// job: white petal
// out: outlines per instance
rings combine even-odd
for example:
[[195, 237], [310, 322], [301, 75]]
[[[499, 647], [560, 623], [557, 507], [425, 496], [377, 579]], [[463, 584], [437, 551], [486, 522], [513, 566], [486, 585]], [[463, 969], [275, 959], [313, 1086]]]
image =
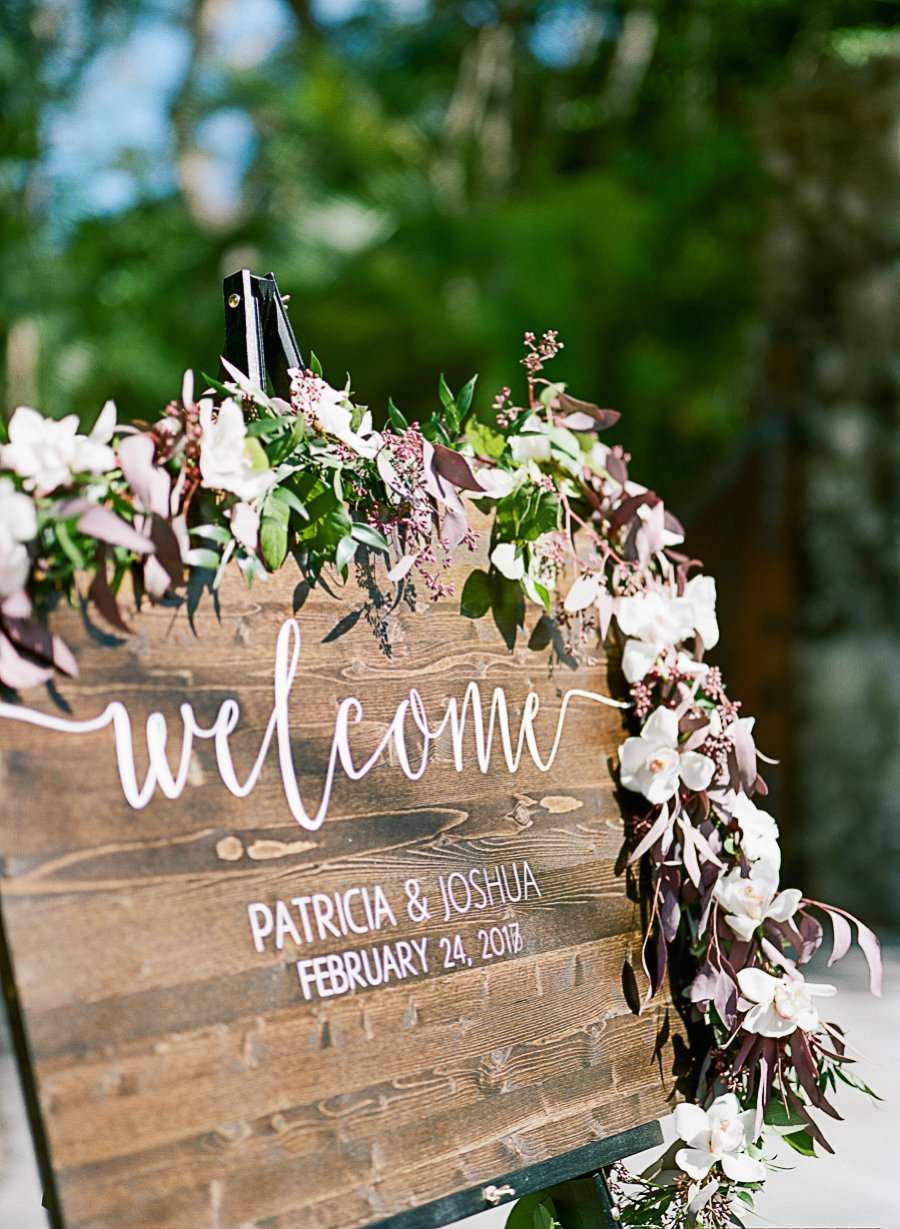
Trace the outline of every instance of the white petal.
[[677, 747], [678, 733], [678, 719], [674, 711], [660, 706], [648, 718], [641, 730], [641, 737], [645, 742], [655, 746], [673, 748]]
[[525, 573], [525, 568], [518, 547], [513, 543], [500, 543], [494, 549], [490, 557], [490, 561], [505, 578], [518, 581]]
[[93, 441], [100, 444], [107, 444], [111, 439], [116, 426], [117, 412], [115, 402], [107, 399], [93, 428], [90, 433], [89, 438]]
[[598, 576], [594, 574], [585, 574], [578, 577], [571, 586], [564, 603], [564, 609], [571, 613], [583, 610], [594, 602], [600, 591], [600, 581]]
[[815, 983], [805, 982], [805, 988], [807, 993], [814, 996], [831, 997], [837, 994], [837, 989], [834, 985], [821, 983]]
[[704, 791], [709, 785], [715, 772], [715, 762], [709, 757], [697, 752], [689, 751], [682, 754], [680, 770], [682, 779], [687, 787], [696, 792]]
[[758, 1033], [762, 1036], [776, 1038], [786, 1036], [795, 1031], [797, 1024], [794, 1019], [786, 1019], [779, 1015], [773, 1003], [768, 1004], [759, 1004], [751, 1009], [744, 1019], [743, 1026], [746, 1031]]
[[745, 941], [749, 940], [752, 936], [757, 927], [758, 923], [753, 919], [745, 915], [741, 916], [734, 914], [727, 914], [725, 920], [734, 933], [741, 939]]
[[[796, 911], [802, 898], [802, 892], [797, 889], [787, 889], [775, 897], [765, 915], [774, 921], [781, 922], [787, 921]], [[761, 862], [755, 865], [760, 866]]]
[[777, 987], [781, 984], [781, 980], [757, 968], [740, 969], [737, 974], [737, 980], [742, 994], [754, 1003], [767, 1004], [773, 1001]]
[[698, 1105], [691, 1103], [678, 1104], [674, 1112], [674, 1126], [679, 1138], [692, 1145], [697, 1146], [697, 1142], [701, 1139], [708, 1144], [710, 1128], [710, 1123], [707, 1113]]
[[744, 1153], [733, 1154], [725, 1153], [719, 1158], [723, 1170], [727, 1177], [736, 1182], [759, 1182], [765, 1180], [766, 1170], [762, 1163], [758, 1160]]
[[738, 1114], [738, 1118], [743, 1126], [745, 1142], [749, 1144], [755, 1143], [756, 1135], [756, 1109], [749, 1109]]
[[623, 653], [622, 668], [627, 682], [632, 683], [642, 680], [653, 667], [659, 654], [659, 649], [645, 641], [631, 639], [626, 641]]
[[647, 769], [644, 774], [637, 774], [640, 781], [639, 791], [651, 802], [658, 805], [671, 799], [677, 794], [679, 782], [677, 763], [669, 769], [652, 773]]
[[675, 1160], [677, 1165], [692, 1178], [699, 1179], [705, 1177], [717, 1159], [712, 1153], [692, 1148], [683, 1148], [676, 1153]]

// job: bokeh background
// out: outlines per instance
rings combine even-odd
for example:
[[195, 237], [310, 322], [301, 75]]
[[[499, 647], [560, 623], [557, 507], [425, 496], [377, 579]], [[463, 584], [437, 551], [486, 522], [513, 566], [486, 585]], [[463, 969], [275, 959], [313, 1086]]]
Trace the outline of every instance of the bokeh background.
[[304, 352], [314, 349], [334, 383], [351, 371], [357, 396], [382, 414], [390, 394], [410, 418], [430, 410], [441, 370], [454, 388], [477, 371], [482, 405], [517, 377], [522, 330], [558, 328], [566, 344], [555, 371], [575, 393], [623, 411], [614, 436], [634, 454], [633, 474], [659, 491], [689, 528], [689, 545], [719, 580], [723, 641], [716, 653], [734, 693], [757, 718], [758, 744], [782, 762], [769, 776], [786, 852], [786, 878], [890, 931], [900, 925], [900, 4], [882, 0], [86, 0], [4, 0], [0, 10], [0, 372], [4, 413], [23, 403], [92, 421], [106, 397], [116, 398], [121, 418], [154, 417], [179, 388], [182, 369], [215, 372], [222, 339], [221, 277], [242, 266], [278, 274]]

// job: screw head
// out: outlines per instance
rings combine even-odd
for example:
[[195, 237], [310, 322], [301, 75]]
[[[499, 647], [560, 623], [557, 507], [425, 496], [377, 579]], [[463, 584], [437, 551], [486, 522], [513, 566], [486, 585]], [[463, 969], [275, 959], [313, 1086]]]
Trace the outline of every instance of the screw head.
[[239, 307], [241, 300], [241, 296], [236, 293], [232, 293], [228, 299], [228, 304], [232, 309]]

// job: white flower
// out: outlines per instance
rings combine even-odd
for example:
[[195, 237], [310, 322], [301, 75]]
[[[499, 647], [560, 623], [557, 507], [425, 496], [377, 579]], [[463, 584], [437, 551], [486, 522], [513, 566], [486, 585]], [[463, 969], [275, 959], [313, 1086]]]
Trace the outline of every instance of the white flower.
[[213, 419], [213, 401], [204, 398], [199, 404], [202, 435], [200, 445], [200, 469], [203, 487], [233, 493], [243, 500], [251, 500], [260, 496], [273, 484], [275, 477], [274, 471], [268, 467], [265, 453], [258, 441], [247, 437], [247, 428], [241, 407], [235, 400], [227, 400], [220, 406], [217, 417]]
[[713, 648], [719, 641], [719, 631], [716, 614], [716, 586], [714, 578], [701, 575], [693, 577], [686, 585], [681, 600], [688, 608], [692, 626], [702, 640], [705, 648]]
[[510, 494], [519, 483], [520, 475], [498, 468], [472, 466], [473, 472], [482, 489], [481, 492], [466, 490], [464, 495], [473, 500], [479, 500], [485, 498], [500, 499]]
[[806, 1032], [813, 1032], [819, 1025], [819, 1014], [812, 1002], [813, 997], [830, 997], [836, 993], [836, 988], [829, 984], [807, 983], [800, 973], [775, 977], [757, 968], [738, 970], [737, 979], [742, 995], [753, 1004], [743, 1020], [743, 1026], [746, 1031], [774, 1038], [787, 1036], [799, 1028]]
[[17, 491], [9, 478], [3, 477], [0, 481], [0, 597], [6, 597], [23, 588], [30, 570], [30, 559], [25, 544], [36, 536], [37, 528], [35, 508], [29, 497]]
[[749, 876], [742, 876], [740, 868], [736, 868], [717, 882], [714, 895], [726, 911], [725, 921], [740, 939], [749, 940], [756, 929], [767, 919], [783, 923], [793, 916], [801, 900], [801, 892], [794, 888], [778, 893], [778, 866], [762, 859], [750, 866]]
[[674, 1125], [679, 1136], [688, 1146], [679, 1150], [675, 1158], [677, 1165], [692, 1178], [699, 1179], [706, 1177], [713, 1165], [718, 1162], [727, 1177], [736, 1182], [759, 1182], [765, 1178], [765, 1168], [760, 1160], [748, 1156], [746, 1149], [753, 1142], [755, 1109], [742, 1111], [734, 1092], [717, 1097], [708, 1111], [694, 1104], [677, 1105], [674, 1115]]
[[12, 470], [24, 479], [24, 488], [44, 496], [65, 485], [70, 485], [75, 474], [99, 475], [116, 467], [116, 457], [109, 443], [116, 425], [116, 407], [112, 401], [107, 401], [92, 431], [86, 436], [78, 433], [78, 418], [73, 415], [57, 420], [45, 417], [33, 409], [23, 406], [15, 411], [9, 425], [9, 442], [0, 451], [0, 464]]
[[550, 460], [552, 444], [550, 437], [544, 430], [544, 425], [541, 419], [536, 415], [532, 415], [524, 422], [522, 432], [513, 436], [510, 442], [510, 450], [515, 460], [521, 462], [532, 460], [540, 462]]
[[665, 650], [690, 636], [693, 628], [688, 607], [681, 599], [673, 598], [657, 590], [649, 590], [636, 595], [619, 599], [616, 615], [619, 627], [628, 638], [623, 651], [623, 673], [630, 684], [644, 678]]
[[725, 795], [722, 805], [738, 821], [741, 831], [741, 850], [750, 862], [763, 860], [774, 865], [776, 869], [780, 866], [781, 856], [778, 827], [774, 818], [768, 813], [758, 808], [745, 793]]
[[622, 785], [644, 795], [651, 803], [660, 804], [676, 795], [681, 780], [691, 790], [699, 792], [707, 788], [715, 771], [714, 760], [694, 751], [682, 752], [678, 750], [678, 718], [672, 710], [658, 707], [647, 720], [639, 737], [628, 738], [619, 750]]

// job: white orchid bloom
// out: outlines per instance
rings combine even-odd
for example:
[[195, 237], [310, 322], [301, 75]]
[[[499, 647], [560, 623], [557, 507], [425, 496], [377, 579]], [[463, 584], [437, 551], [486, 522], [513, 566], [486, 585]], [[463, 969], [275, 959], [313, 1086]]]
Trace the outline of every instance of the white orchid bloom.
[[730, 812], [738, 822], [741, 830], [741, 851], [751, 863], [762, 860], [774, 865], [776, 869], [780, 867], [781, 857], [778, 827], [774, 818], [767, 812], [757, 807], [753, 801], [744, 793], [728, 793], [722, 800], [722, 807]]
[[359, 455], [369, 459], [374, 458], [380, 446], [381, 436], [372, 431], [372, 413], [366, 410], [356, 432], [352, 428], [353, 409], [345, 392], [336, 390], [323, 381], [317, 383], [318, 397], [311, 402], [311, 408], [317, 423], [324, 432], [334, 436]]
[[266, 455], [260, 443], [256, 439], [248, 438], [246, 424], [241, 406], [234, 400], [224, 401], [213, 419], [213, 401], [205, 398], [199, 403], [201, 432], [200, 451], [200, 469], [202, 485], [208, 489], [230, 492], [244, 501], [256, 499], [267, 491], [275, 481], [275, 472], [268, 467]]
[[473, 474], [482, 488], [480, 492], [468, 490], [463, 491], [467, 498], [478, 501], [485, 498], [500, 499], [510, 494], [518, 486], [521, 479], [520, 475], [495, 467], [480, 467], [472, 466]]
[[31, 563], [25, 544], [36, 536], [37, 524], [34, 504], [29, 497], [17, 491], [9, 478], [3, 477], [0, 481], [0, 597], [6, 597], [22, 589], [29, 575]]
[[775, 977], [758, 968], [738, 970], [737, 978], [741, 994], [753, 1004], [743, 1020], [743, 1027], [746, 1031], [773, 1038], [788, 1036], [798, 1028], [806, 1032], [812, 1032], [818, 1027], [820, 1020], [818, 1011], [812, 1002], [812, 997], [830, 997], [837, 993], [833, 985], [806, 982], [800, 973]]
[[662, 653], [691, 635], [693, 627], [688, 609], [681, 599], [673, 598], [658, 590], [648, 590], [636, 595], [620, 598], [615, 614], [620, 628], [627, 638], [623, 653], [622, 670], [629, 683], [640, 682], [653, 667]]
[[732, 931], [742, 940], [749, 940], [756, 929], [767, 919], [783, 923], [791, 918], [800, 904], [802, 894], [796, 888], [778, 892], [778, 865], [760, 859], [751, 866], [748, 875], [742, 875], [740, 868], [735, 868], [716, 883], [715, 896], [725, 911], [725, 919]]
[[549, 460], [551, 455], [551, 439], [542, 420], [536, 415], [531, 415], [523, 424], [522, 431], [510, 439], [510, 450], [516, 462], [523, 462], [531, 460], [540, 462]]
[[682, 1104], [675, 1108], [674, 1123], [678, 1136], [688, 1145], [676, 1153], [675, 1160], [677, 1165], [693, 1179], [703, 1179], [714, 1165], [719, 1163], [726, 1176], [734, 1182], [759, 1182], [765, 1179], [765, 1168], [761, 1161], [748, 1155], [747, 1147], [754, 1142], [755, 1109], [742, 1111], [735, 1093], [727, 1093], [717, 1098], [707, 1112], [696, 1104]]
[[0, 464], [22, 477], [26, 489], [40, 495], [50, 494], [60, 487], [70, 485], [76, 474], [99, 475], [116, 467], [115, 454], [109, 444], [116, 426], [116, 407], [112, 401], [107, 401], [92, 431], [86, 436], [78, 433], [78, 419], [74, 414], [58, 420], [45, 417], [33, 409], [23, 406], [16, 409], [9, 423], [9, 443], [0, 449]]
[[681, 599], [688, 608], [693, 628], [701, 638], [705, 648], [713, 648], [719, 641], [719, 630], [716, 613], [716, 583], [713, 577], [698, 575], [687, 582]]
[[627, 739], [619, 750], [622, 786], [643, 794], [650, 802], [658, 805], [674, 797], [681, 781], [691, 790], [699, 792], [707, 788], [715, 771], [714, 760], [700, 753], [691, 751], [683, 752], [678, 749], [678, 718], [672, 710], [660, 707], [654, 711], [643, 726], [640, 736]]

